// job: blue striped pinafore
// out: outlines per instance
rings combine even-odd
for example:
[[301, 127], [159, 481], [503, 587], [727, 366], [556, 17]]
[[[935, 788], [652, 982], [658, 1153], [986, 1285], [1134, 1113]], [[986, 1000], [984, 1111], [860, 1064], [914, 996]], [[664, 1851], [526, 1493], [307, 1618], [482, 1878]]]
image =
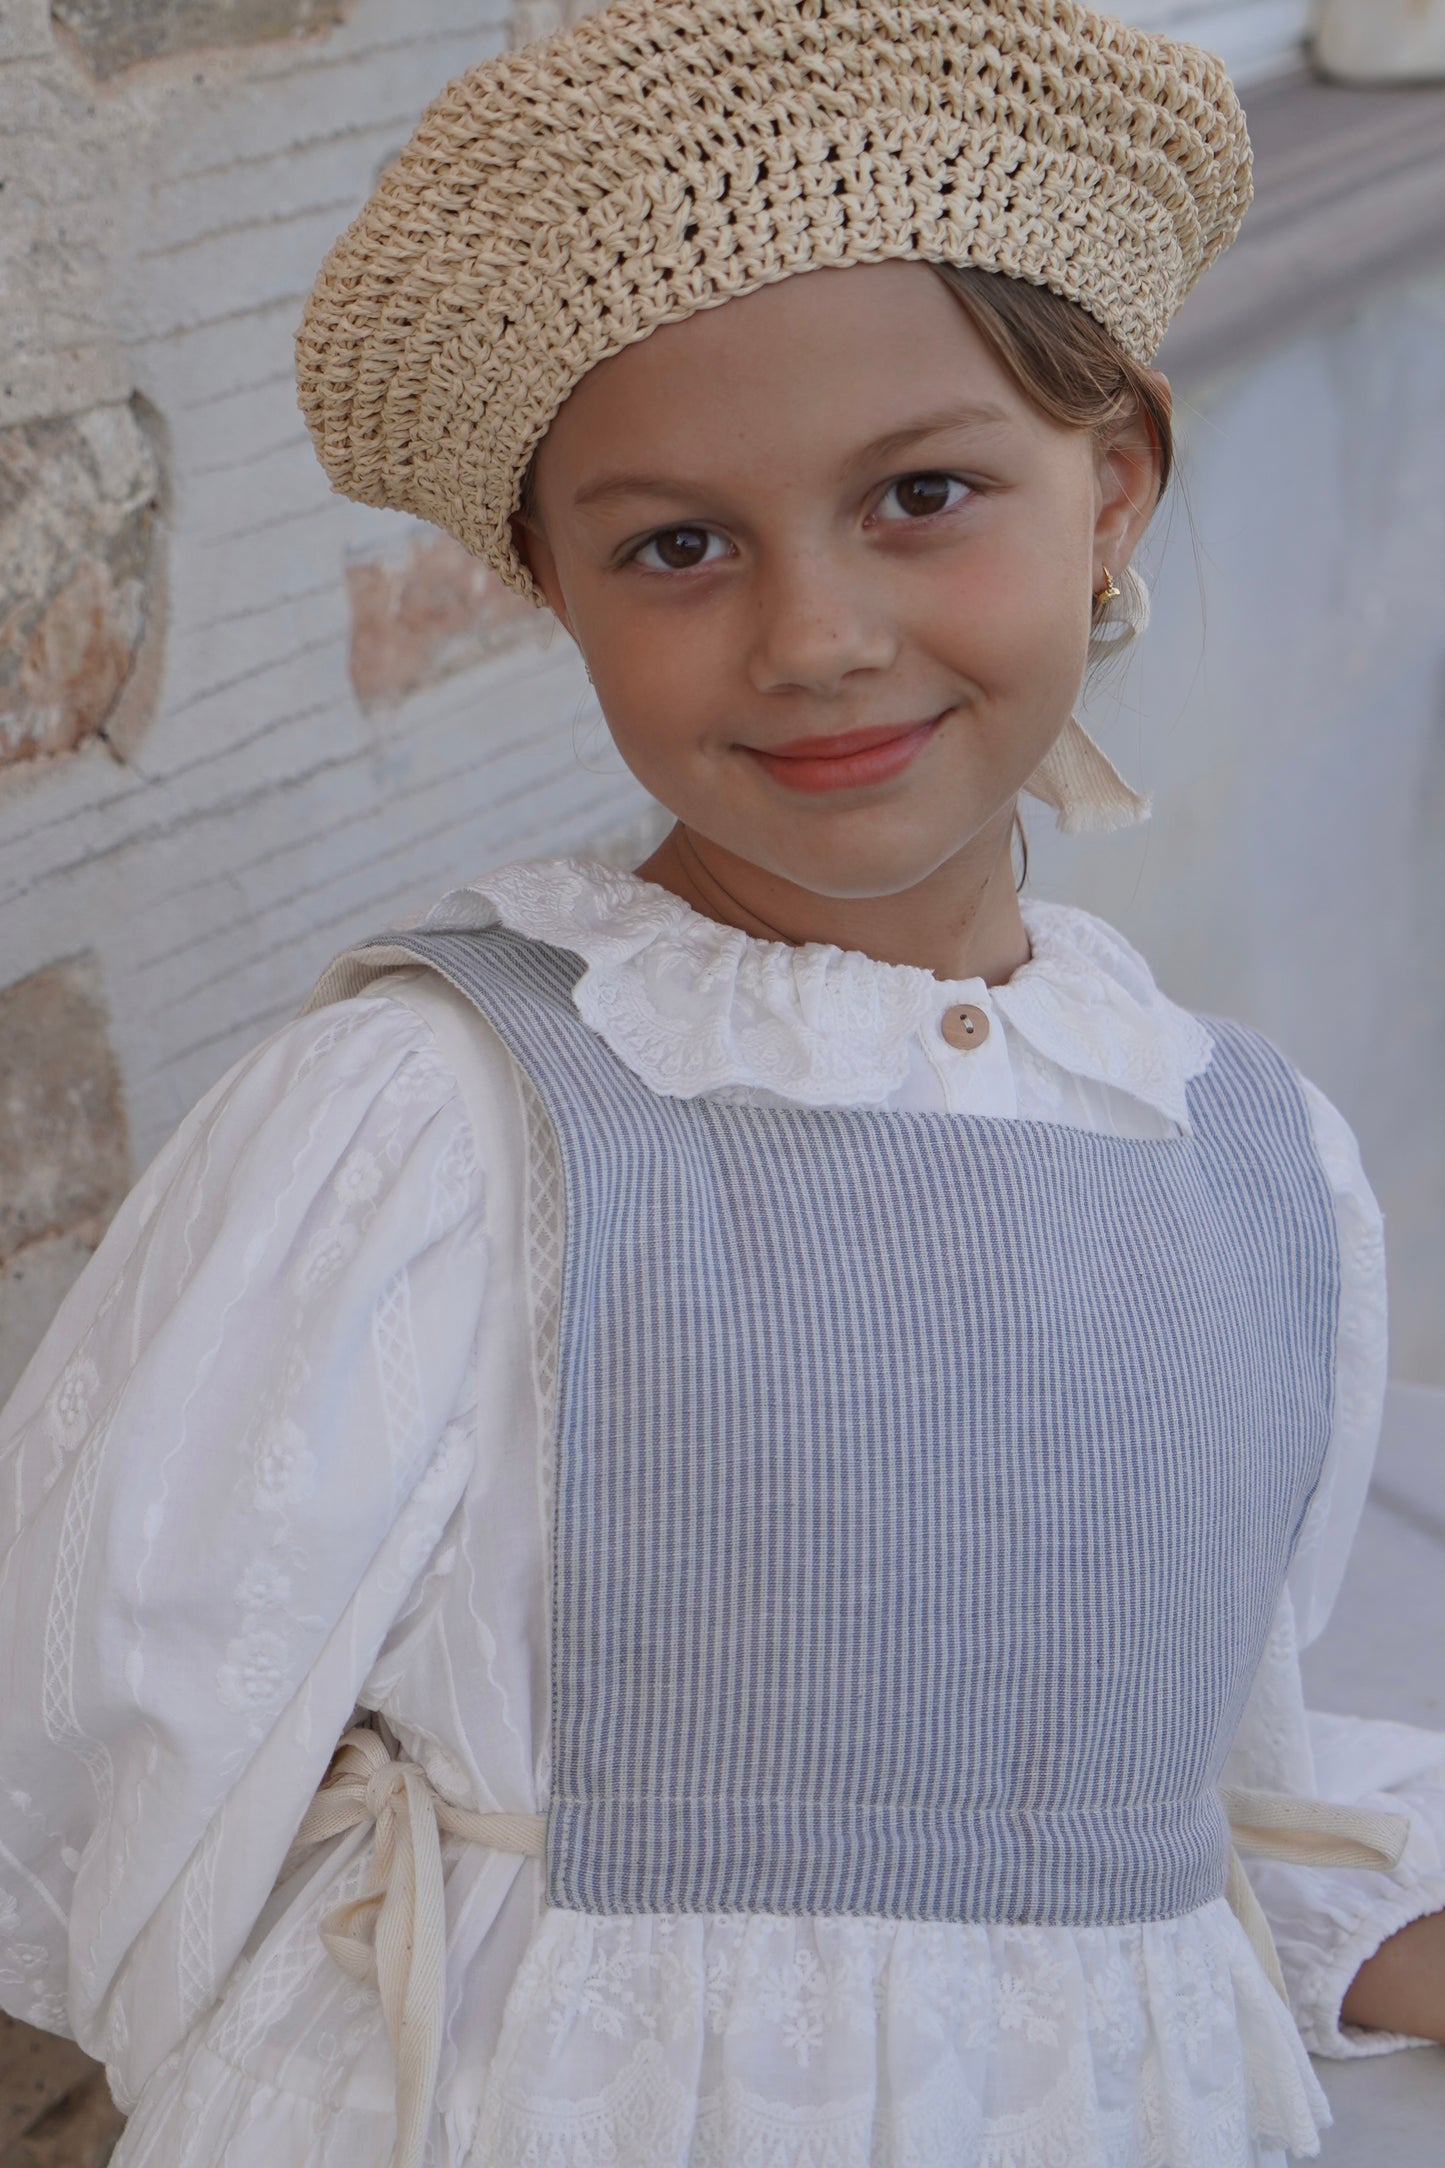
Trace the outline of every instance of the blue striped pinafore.
[[437, 969], [487, 1017], [537, 1089], [556, 1132], [567, 1191], [553, 1523], [552, 1770], [544, 1855], [548, 1902], [598, 1913], [705, 1910], [1085, 1925], [1170, 1918], [1224, 1892], [1230, 1840], [1217, 1786], [1327, 1446], [1332, 1412], [1338, 1264], [1332, 1203], [1294, 1071], [1257, 1032], [1211, 1018], [1212, 1062], [1189, 1086], [1191, 1133], [1158, 1141], [1114, 1138], [1055, 1123], [858, 1109], [769, 1108], [656, 1094], [577, 1015], [577, 957], [511, 931], [391, 933], [369, 947]]

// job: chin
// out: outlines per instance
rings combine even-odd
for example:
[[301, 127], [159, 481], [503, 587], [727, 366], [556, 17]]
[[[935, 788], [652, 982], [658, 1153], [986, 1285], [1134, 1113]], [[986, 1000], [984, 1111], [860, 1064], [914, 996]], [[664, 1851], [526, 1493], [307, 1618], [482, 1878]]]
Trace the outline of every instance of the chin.
[[738, 853], [764, 870], [820, 896], [842, 902], [893, 897], [911, 890], [977, 844], [985, 835], [1012, 825], [1013, 799], [973, 822], [962, 822], [945, 834], [891, 833], [879, 807], [854, 809], [834, 834], [818, 833], [802, 841], [795, 835], [775, 852], [768, 851], [766, 836], [754, 835]]

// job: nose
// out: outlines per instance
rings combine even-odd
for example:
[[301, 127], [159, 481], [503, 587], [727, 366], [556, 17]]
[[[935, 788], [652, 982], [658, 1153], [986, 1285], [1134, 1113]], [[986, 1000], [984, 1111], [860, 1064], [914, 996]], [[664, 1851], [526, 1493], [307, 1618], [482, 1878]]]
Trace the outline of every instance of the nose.
[[785, 567], [770, 566], [759, 581], [755, 630], [750, 667], [751, 682], [761, 692], [804, 690], [824, 698], [838, 691], [846, 678], [859, 671], [887, 671], [897, 658], [899, 640], [874, 584], [824, 549], [793, 556]]

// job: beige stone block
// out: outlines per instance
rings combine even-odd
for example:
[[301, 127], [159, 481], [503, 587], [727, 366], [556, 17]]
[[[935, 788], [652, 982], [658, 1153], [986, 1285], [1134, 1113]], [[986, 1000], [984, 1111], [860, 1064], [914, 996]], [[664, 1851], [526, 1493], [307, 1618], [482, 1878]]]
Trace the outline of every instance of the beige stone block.
[[351, 614], [349, 674], [359, 704], [366, 713], [394, 707], [413, 693], [513, 649], [544, 643], [554, 623], [549, 614], [506, 588], [494, 572], [447, 533], [422, 529], [399, 552], [353, 557], [345, 569]]
[[0, 2161], [6, 2157], [9, 2148], [46, 2110], [76, 2086], [91, 2066], [75, 2043], [33, 2030], [0, 2013]]
[[73, 2042], [23, 2026], [0, 2014], [0, 2168], [103, 2168], [122, 2127], [101, 2071]]
[[47, 2112], [17, 2143], [0, 2155], [0, 2168], [106, 2168], [125, 2125], [113, 2103], [103, 2073], [97, 2071], [81, 2086]]
[[161, 552], [157, 528], [162, 476], [156, 445], [135, 401], [102, 405], [63, 419], [35, 421], [0, 431], [0, 767], [66, 753], [109, 728], [134, 672], [148, 627], [158, 635]]
[[93, 1253], [105, 1229], [106, 1217], [99, 1216], [71, 1230], [27, 1244], [0, 1262], [0, 1406], [9, 1397], [65, 1297]]
[[140, 62], [209, 47], [250, 46], [327, 29], [344, 19], [345, 0], [53, 0], [52, 16], [59, 29], [70, 34], [93, 73], [104, 80]]
[[129, 1179], [128, 1133], [120, 1072], [110, 1042], [97, 958], [88, 954], [51, 965], [0, 992], [0, 1259], [9, 1260], [37, 1241], [105, 1224], [125, 1193]]

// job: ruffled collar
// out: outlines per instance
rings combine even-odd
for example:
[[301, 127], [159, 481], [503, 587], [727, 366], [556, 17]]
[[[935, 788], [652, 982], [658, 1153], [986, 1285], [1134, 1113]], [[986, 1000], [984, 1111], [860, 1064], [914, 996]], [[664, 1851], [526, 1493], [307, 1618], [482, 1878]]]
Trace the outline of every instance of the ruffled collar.
[[1024, 897], [1020, 905], [1033, 956], [1008, 982], [985, 988], [980, 979], [943, 982], [921, 967], [896, 965], [820, 942], [791, 947], [718, 924], [658, 885], [591, 858], [566, 857], [512, 862], [442, 899], [423, 922], [430, 928], [468, 929], [497, 923], [580, 956], [586, 966], [572, 994], [579, 1013], [643, 1082], [666, 1096], [727, 1095], [762, 1088], [804, 1106], [884, 1104], [904, 1083], [912, 1035], [935, 1024], [949, 1002], [984, 997], [1037, 1054], [1066, 1071], [1128, 1092], [1188, 1131], [1187, 1081], [1207, 1066], [1213, 1041], [1203, 1023], [1160, 993], [1143, 958], [1107, 923], [1080, 909]]

